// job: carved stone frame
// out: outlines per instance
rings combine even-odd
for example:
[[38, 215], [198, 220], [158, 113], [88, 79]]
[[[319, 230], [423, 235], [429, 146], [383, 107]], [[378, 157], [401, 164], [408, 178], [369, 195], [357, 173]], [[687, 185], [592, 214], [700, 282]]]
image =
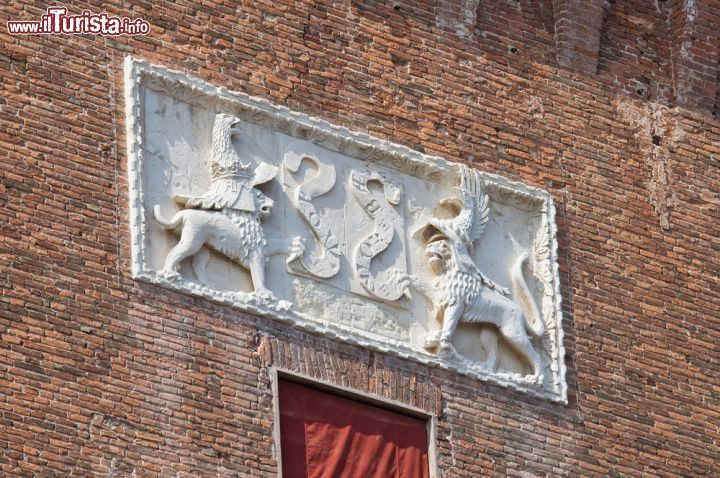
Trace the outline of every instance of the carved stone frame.
[[129, 200], [129, 220], [131, 236], [131, 266], [133, 278], [183, 292], [255, 314], [266, 316], [317, 333], [349, 343], [435, 367], [450, 370], [556, 402], [567, 403], [560, 288], [558, 273], [555, 208], [551, 195], [545, 191], [489, 173], [481, 173], [488, 194], [492, 197], [506, 197], [523, 204], [541, 219], [541, 232], [536, 239], [537, 247], [543, 247], [544, 255], [540, 263], [545, 291], [540, 310], [547, 319], [551, 341], [550, 360], [551, 380], [543, 386], [520, 380], [513, 374], [479, 369], [466, 364], [447, 361], [394, 339], [378, 339], [337, 324], [320, 323], [252, 294], [241, 297], [220, 292], [186, 281], [169, 281], [144, 265], [148, 247], [142, 178], [143, 158], [146, 146], [144, 136], [144, 92], [146, 88], [161, 91], [179, 100], [192, 104], [212, 107], [235, 115], [243, 121], [272, 129], [363, 161], [378, 163], [420, 178], [439, 181], [454, 171], [454, 165], [443, 158], [426, 155], [394, 143], [350, 130], [243, 93], [232, 92], [178, 72], [127, 56], [125, 60], [125, 91]]

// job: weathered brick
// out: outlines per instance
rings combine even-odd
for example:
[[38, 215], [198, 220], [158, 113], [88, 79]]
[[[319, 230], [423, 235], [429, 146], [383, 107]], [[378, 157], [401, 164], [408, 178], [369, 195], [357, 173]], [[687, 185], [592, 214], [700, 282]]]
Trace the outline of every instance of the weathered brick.
[[[13, 37], [2, 32], [0, 122], [0, 474], [7, 476], [275, 476], [270, 366], [279, 366], [436, 413], [438, 460], [445, 476], [713, 476], [720, 474], [720, 395], [718, 358], [720, 298], [720, 143], [717, 33], [720, 28], [716, 4], [705, 0], [594, 2], [559, 1], [345, 1], [159, 2], [105, 2], [103, 8], [116, 15], [147, 18], [153, 29], [148, 37], [53, 36]], [[231, 89], [258, 96], [347, 127], [548, 189], [557, 202], [569, 405], [555, 405], [500, 387], [344, 344], [130, 279], [122, 62], [128, 53]], [[44, 12], [45, 4], [13, 0], [0, 6], [4, 18], [33, 20]]]

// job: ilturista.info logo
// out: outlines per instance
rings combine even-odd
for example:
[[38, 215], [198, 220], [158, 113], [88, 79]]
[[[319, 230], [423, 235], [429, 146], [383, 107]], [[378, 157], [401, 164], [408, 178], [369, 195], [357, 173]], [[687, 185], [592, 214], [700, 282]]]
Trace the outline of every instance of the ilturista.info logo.
[[103, 12], [95, 13], [85, 9], [80, 15], [69, 15], [67, 7], [49, 7], [46, 12], [39, 20], [29, 21], [16, 20], [7, 22], [8, 32], [12, 35], [81, 34], [91, 34], [107, 36], [134, 35], [144, 35], [150, 32], [150, 24], [142, 18], [131, 19], [126, 17], [113, 16]]

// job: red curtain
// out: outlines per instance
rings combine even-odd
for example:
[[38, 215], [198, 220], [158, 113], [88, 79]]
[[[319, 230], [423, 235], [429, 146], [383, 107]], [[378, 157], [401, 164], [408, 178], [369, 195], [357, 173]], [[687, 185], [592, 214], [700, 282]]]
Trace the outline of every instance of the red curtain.
[[286, 381], [280, 380], [279, 385], [281, 451], [284, 478], [428, 478], [428, 468], [426, 425], [425, 421]]

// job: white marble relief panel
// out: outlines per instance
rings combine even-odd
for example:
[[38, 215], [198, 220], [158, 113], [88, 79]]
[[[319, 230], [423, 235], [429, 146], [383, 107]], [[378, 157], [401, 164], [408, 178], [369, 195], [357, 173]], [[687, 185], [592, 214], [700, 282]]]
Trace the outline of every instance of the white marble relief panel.
[[231, 92], [166, 69], [128, 58], [126, 62], [126, 93], [133, 274], [137, 278], [293, 324], [301, 328], [438, 367], [447, 368], [556, 401], [566, 401], [553, 200], [546, 192], [329, 124], [249, 96]]

